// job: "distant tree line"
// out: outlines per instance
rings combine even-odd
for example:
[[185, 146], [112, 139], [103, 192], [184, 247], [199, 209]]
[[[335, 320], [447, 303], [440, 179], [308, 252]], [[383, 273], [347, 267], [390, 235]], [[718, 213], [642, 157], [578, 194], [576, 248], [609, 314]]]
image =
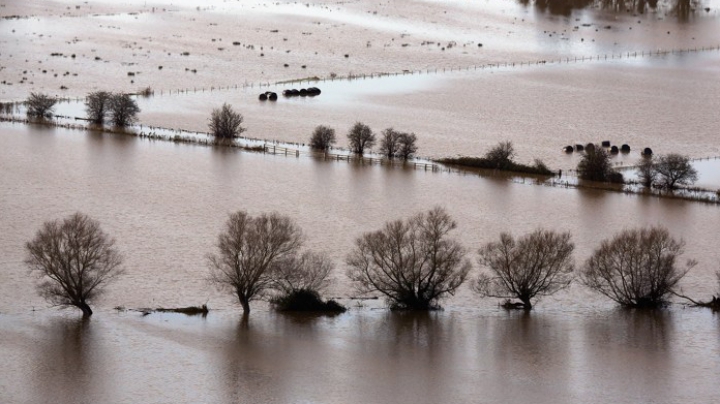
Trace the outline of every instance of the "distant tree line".
[[[636, 168], [640, 184], [648, 188], [658, 188], [671, 191], [683, 186], [691, 186], [698, 180], [698, 174], [687, 156], [673, 153], [655, 158], [650, 155], [643, 157]], [[515, 162], [516, 151], [512, 141], [503, 141], [489, 149], [483, 157], [464, 157], [444, 158], [436, 161], [443, 164], [548, 176], [556, 174], [537, 158], [532, 166]], [[87, 119], [93, 123], [103, 125], [107, 119], [116, 127], [124, 127], [135, 123], [140, 109], [134, 99], [128, 94], [97, 91], [87, 95], [85, 103]], [[578, 177], [582, 180], [625, 184], [624, 176], [612, 167], [611, 156], [605, 147], [595, 144], [588, 144], [577, 166]], [[243, 115], [233, 110], [232, 106], [226, 103], [219, 108], [213, 109], [208, 123], [209, 133], [219, 140], [231, 140], [240, 136], [247, 129], [241, 125], [244, 120]], [[391, 127], [381, 132], [379, 153], [388, 158], [412, 159], [417, 151], [417, 137], [414, 133], [400, 132]], [[356, 122], [347, 133], [348, 144], [352, 153], [362, 156], [376, 144], [377, 137], [369, 126], [361, 122]], [[39, 119], [51, 119], [57, 99], [41, 93], [31, 93], [25, 103], [28, 117]], [[337, 141], [335, 129], [320, 124], [314, 129], [309, 142], [310, 148], [327, 152]]]
[[[698, 302], [678, 293], [678, 282], [696, 265], [696, 261], [678, 262], [684, 251], [684, 241], [675, 239], [663, 226], [624, 230], [601, 243], [584, 263], [577, 276], [572, 256], [575, 248], [570, 233], [541, 229], [518, 237], [502, 232], [498, 240], [486, 243], [477, 250], [477, 262], [483, 270], [471, 280], [471, 288], [481, 296], [505, 299], [504, 307], [531, 310], [538, 298], [551, 295], [566, 288], [576, 281], [625, 307], [640, 308], [658, 308], [668, 304], [670, 297], [676, 295], [699, 305], [720, 309], [720, 291], [710, 302]], [[259, 299], [268, 300], [279, 311], [305, 310], [341, 313], [345, 308], [333, 300], [325, 301], [320, 297], [333, 283], [334, 263], [324, 253], [303, 249], [305, 238], [301, 229], [290, 217], [274, 212], [253, 216], [243, 210], [231, 214], [217, 240], [214, 251], [208, 254], [209, 282], [236, 297], [245, 317], [250, 314], [250, 303]], [[367, 232], [358, 237], [346, 258], [347, 275], [360, 293], [379, 294], [385, 298], [389, 307], [395, 310], [430, 310], [439, 308], [441, 300], [453, 294], [468, 280], [472, 267], [465, 248], [449, 235], [458, 225], [443, 208], [437, 207], [408, 218], [388, 222], [379, 230]], [[81, 213], [76, 213], [64, 219], [46, 222], [25, 245], [26, 254], [25, 263], [38, 280], [37, 291], [53, 305], [78, 307], [86, 317], [92, 314], [91, 304], [112, 281], [123, 274], [123, 257], [115, 246], [115, 241], [101, 229], [97, 221]]]

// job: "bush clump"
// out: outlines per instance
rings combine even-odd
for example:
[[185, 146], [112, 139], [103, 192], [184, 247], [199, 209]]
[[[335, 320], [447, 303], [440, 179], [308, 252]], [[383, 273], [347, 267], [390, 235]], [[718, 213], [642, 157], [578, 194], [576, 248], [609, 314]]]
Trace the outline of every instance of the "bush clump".
[[53, 109], [57, 101], [57, 99], [48, 95], [40, 93], [34, 93], [33, 91], [25, 102], [27, 109], [27, 116], [32, 118], [45, 119], [50, 119], [53, 115]]
[[586, 262], [582, 275], [582, 281], [586, 286], [626, 307], [635, 308], [657, 308], [666, 305], [670, 296], [676, 293], [678, 283], [697, 262], [690, 260], [683, 266], [677, 264], [678, 258], [684, 251], [684, 241], [673, 238], [667, 229], [662, 227], [645, 228], [624, 230], [610, 239], [604, 240], [601, 245]]
[[273, 298], [271, 301], [276, 310], [283, 312], [312, 312], [335, 313], [341, 313], [347, 310], [345, 307], [333, 300], [323, 301], [317, 292], [309, 289], [299, 289], [284, 295]]
[[624, 183], [623, 175], [613, 169], [610, 160], [610, 156], [604, 147], [597, 145], [590, 147], [585, 147], [585, 153], [582, 158], [577, 167], [578, 174], [580, 179], [591, 181], [617, 183], [621, 184]]

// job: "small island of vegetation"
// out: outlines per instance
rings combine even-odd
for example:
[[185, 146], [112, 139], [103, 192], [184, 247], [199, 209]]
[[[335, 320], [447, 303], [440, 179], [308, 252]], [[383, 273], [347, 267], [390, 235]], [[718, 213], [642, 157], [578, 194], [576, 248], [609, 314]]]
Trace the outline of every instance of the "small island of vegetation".
[[482, 157], [463, 157], [443, 158], [434, 161], [447, 165], [506, 171], [527, 174], [552, 176], [557, 174], [552, 171], [540, 160], [536, 159], [534, 165], [527, 165], [518, 163], [513, 160], [515, 153], [514, 147], [511, 141], [501, 142], [492, 148]]

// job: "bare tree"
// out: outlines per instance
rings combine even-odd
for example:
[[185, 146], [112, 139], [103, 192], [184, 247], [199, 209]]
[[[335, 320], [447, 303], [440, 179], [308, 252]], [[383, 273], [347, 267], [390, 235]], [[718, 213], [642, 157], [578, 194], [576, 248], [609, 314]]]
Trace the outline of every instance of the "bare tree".
[[129, 94], [114, 94], [110, 97], [109, 104], [109, 110], [111, 122], [117, 127], [125, 127], [132, 124], [137, 121], [137, 114], [141, 111], [135, 100]]
[[513, 166], [513, 159], [515, 156], [515, 152], [514, 147], [511, 141], [504, 141], [506, 142], [501, 142], [486, 153], [484, 158], [495, 168], [500, 169], [507, 169]]
[[662, 187], [669, 189], [674, 189], [679, 185], [691, 185], [697, 181], [698, 177], [697, 171], [692, 165], [688, 157], [672, 153], [664, 156], [660, 156], [654, 164], [654, 168], [657, 174], [657, 180]]
[[382, 230], [366, 233], [356, 240], [356, 246], [346, 260], [350, 267], [348, 275], [361, 292], [378, 292], [385, 296], [393, 309], [419, 310], [429, 310], [437, 307], [437, 301], [447, 295], [452, 295], [465, 280], [471, 267], [470, 263], [464, 258], [465, 250], [456, 240], [448, 238], [447, 234], [457, 226], [444, 209], [437, 207], [427, 212], [418, 214], [404, 221], [400, 220], [386, 223]]
[[547, 230], [539, 229], [516, 240], [509, 233], [501, 233], [499, 242], [488, 243], [479, 250], [479, 263], [491, 269], [492, 275], [481, 273], [472, 288], [482, 296], [521, 300], [524, 310], [532, 310], [531, 298], [550, 295], [569, 286], [572, 280], [573, 267], [572, 256], [574, 245], [571, 241], [570, 233], [557, 233]]
[[577, 169], [580, 178], [585, 180], [601, 182], [608, 182], [621, 183], [624, 181], [621, 173], [617, 172], [611, 167], [610, 156], [604, 148], [598, 145], [594, 145], [594, 147], [589, 147], [585, 149], [585, 153], [578, 164]]
[[352, 152], [361, 156], [364, 154], [365, 150], [373, 147], [375, 143], [375, 136], [369, 126], [366, 125], [360, 122], [356, 122], [347, 135]]
[[399, 138], [399, 149], [397, 153], [399, 157], [405, 160], [412, 158], [417, 151], [418, 148], [416, 144], [417, 136], [413, 133], [402, 133]]
[[273, 289], [277, 290], [284, 294], [290, 294], [302, 290], [307, 290], [317, 292], [321, 292], [325, 290], [332, 284], [331, 273], [334, 267], [333, 263], [326, 255], [307, 251], [302, 254], [289, 256], [282, 260], [279, 260], [274, 266], [272, 276]]
[[98, 222], [81, 213], [75, 213], [61, 222], [57, 220], [45, 222], [33, 239], [25, 244], [26, 254], [25, 262], [31, 272], [42, 280], [38, 287], [39, 293], [52, 304], [63, 306], [75, 306], [82, 310], [84, 316], [89, 316], [93, 313], [89, 303], [101, 294], [106, 285], [123, 273], [121, 269], [122, 257], [114, 247], [115, 241], [102, 231]]
[[296, 254], [302, 243], [302, 232], [292, 219], [274, 212], [253, 217], [243, 210], [230, 215], [224, 232], [219, 235], [217, 245], [218, 253], [208, 255], [210, 271], [210, 281], [220, 288], [229, 290], [236, 295], [246, 316], [250, 311], [250, 302], [261, 297], [273, 284], [272, 270], [275, 264]]
[[401, 133], [396, 131], [392, 128], [388, 128], [383, 131], [381, 135], [380, 149], [380, 153], [389, 158], [393, 158], [398, 154], [400, 145], [399, 144]]
[[604, 240], [601, 245], [586, 262], [582, 274], [582, 282], [590, 288], [627, 307], [644, 307], [655, 308], [665, 304], [669, 295], [675, 292], [676, 285], [697, 262], [688, 260], [684, 268], [678, 268], [676, 261], [683, 252], [684, 242], [678, 241], [671, 237], [667, 229], [659, 226], [632, 230], [624, 230], [609, 240]]
[[229, 104], [225, 103], [220, 109], [213, 109], [208, 126], [211, 134], [220, 139], [232, 139], [237, 137], [247, 129], [241, 126], [244, 119], [240, 113], [235, 112]]
[[53, 114], [53, 109], [57, 101], [56, 98], [44, 94], [31, 92], [31, 94], [25, 102], [27, 109], [26, 113], [28, 117], [37, 118], [51, 118]]
[[325, 151], [329, 149], [332, 145], [336, 143], [336, 139], [335, 130], [326, 126], [320, 125], [315, 128], [310, 141], [310, 147], [316, 149]]
[[656, 182], [657, 176], [657, 172], [655, 168], [655, 163], [652, 157], [646, 157], [641, 159], [637, 169], [637, 174], [639, 179], [643, 186], [649, 188]]
[[110, 103], [112, 96], [111, 92], [103, 91], [97, 91], [89, 94], [86, 98], [85, 105], [86, 109], [87, 119], [94, 123], [99, 124], [103, 124], [110, 107]]

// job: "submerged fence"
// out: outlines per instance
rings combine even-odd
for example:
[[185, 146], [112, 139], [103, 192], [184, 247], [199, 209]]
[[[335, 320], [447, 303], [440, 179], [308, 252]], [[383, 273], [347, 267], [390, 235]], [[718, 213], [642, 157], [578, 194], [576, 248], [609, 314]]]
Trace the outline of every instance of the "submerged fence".
[[442, 73], [511, 68], [516, 68], [547, 65], [557, 65], [575, 63], [654, 57], [714, 51], [720, 51], [720, 45], [677, 49], [629, 51], [617, 53], [608, 53], [589, 56], [572, 56], [522, 61], [504, 61], [453, 67], [431, 68], [412, 70], [403, 70], [399, 72], [380, 72], [356, 74], [352, 73], [342, 76], [333, 75], [328, 77], [310, 77], [291, 80], [285, 80], [236, 84], [225, 86], [197, 87], [155, 91], [155, 95], [167, 95], [255, 88], [266, 88], [274, 86], [284, 86], [290, 84], [329, 82], [345, 80], [347, 81], [360, 80], [397, 76], [429, 74], [438, 74]]

